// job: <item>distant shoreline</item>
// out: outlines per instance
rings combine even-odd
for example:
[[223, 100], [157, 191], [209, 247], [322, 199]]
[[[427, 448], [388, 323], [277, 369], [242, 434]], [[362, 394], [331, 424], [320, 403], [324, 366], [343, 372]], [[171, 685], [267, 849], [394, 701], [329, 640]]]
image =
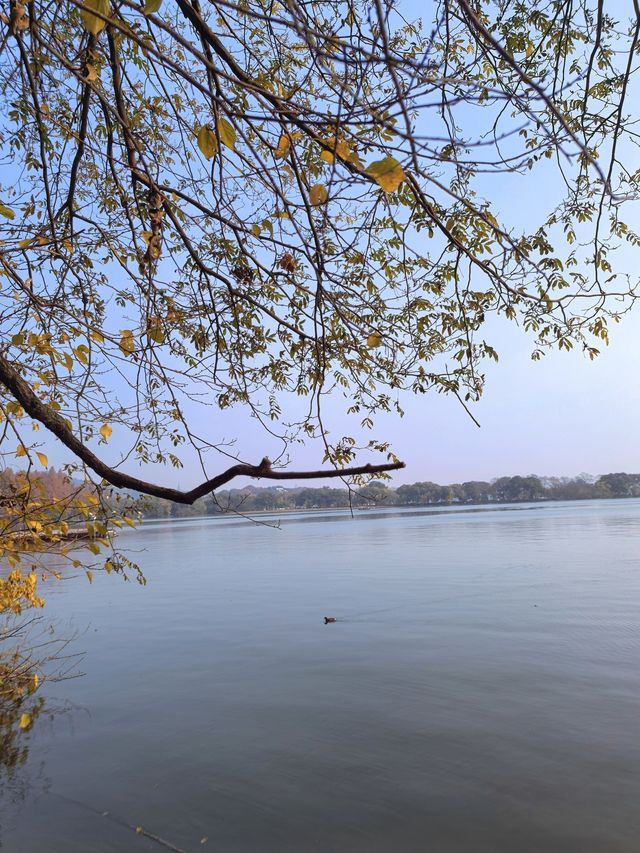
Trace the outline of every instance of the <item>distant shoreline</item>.
[[482, 508], [492, 509], [502, 506], [537, 505], [567, 503], [584, 503], [600, 501], [612, 501], [639, 500], [640, 496], [633, 495], [621, 497], [549, 498], [484, 502], [485, 501], [424, 504], [375, 504], [351, 507], [347, 506], [298, 508], [292, 507], [273, 509], [251, 510], [244, 512], [234, 509], [214, 513], [180, 516], [143, 515], [141, 521], [146, 522], [164, 521], [179, 522], [194, 520], [235, 517], [249, 520], [257, 516], [267, 516], [297, 514], [308, 514], [334, 512], [342, 512], [355, 514], [375, 510], [412, 510]]

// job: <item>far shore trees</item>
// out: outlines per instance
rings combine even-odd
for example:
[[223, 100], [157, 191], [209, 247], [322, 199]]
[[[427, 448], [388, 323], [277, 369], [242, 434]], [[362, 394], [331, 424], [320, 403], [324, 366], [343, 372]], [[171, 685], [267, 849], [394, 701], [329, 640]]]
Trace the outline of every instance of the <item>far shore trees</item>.
[[[11, 0], [1, 17], [0, 74], [2, 85], [0, 217], [0, 410], [4, 466], [23, 464], [29, 476], [1, 496], [0, 554], [22, 584], [64, 532], [70, 514], [90, 529], [96, 568], [123, 570], [126, 564], [108, 549], [113, 526], [132, 521], [107, 494], [113, 485], [189, 505], [241, 475], [273, 480], [378, 476], [403, 465], [374, 426], [377, 413], [402, 412], [402, 392], [453, 394], [469, 412], [483, 390], [485, 360], [498, 358], [491, 336], [497, 321], [516, 321], [530, 337], [535, 360], [549, 348], [580, 348], [592, 359], [608, 337], [609, 327], [636, 299], [638, 240], [626, 211], [638, 197], [637, 136], [639, 4], [448, 0], [420, 6], [421, 21], [413, 21], [418, 4], [375, 0], [311, 2], [256, 0], [65, 0], [53, 2]], [[44, 434], [66, 447], [77, 487], [47, 502], [40, 494], [37, 472], [48, 469]], [[233, 407], [280, 441], [277, 459], [255, 445], [230, 444], [219, 419]], [[187, 452], [201, 460], [202, 481], [183, 491], [136, 476], [149, 462], [179, 468]], [[345, 436], [324, 418], [326, 396], [342, 400], [353, 427]], [[319, 463], [310, 471], [294, 470], [300, 441], [317, 442]]]

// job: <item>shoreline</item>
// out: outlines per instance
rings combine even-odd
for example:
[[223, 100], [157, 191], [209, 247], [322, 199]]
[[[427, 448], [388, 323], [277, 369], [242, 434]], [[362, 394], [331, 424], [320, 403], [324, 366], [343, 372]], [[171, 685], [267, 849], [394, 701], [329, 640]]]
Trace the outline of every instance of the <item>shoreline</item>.
[[511, 506], [540, 506], [548, 504], [582, 504], [590, 502], [640, 500], [640, 496], [615, 497], [560, 498], [543, 498], [536, 500], [481, 502], [418, 504], [374, 504], [367, 506], [357, 506], [290, 508], [259, 510], [244, 512], [232, 509], [216, 513], [192, 515], [178, 517], [166, 516], [142, 516], [140, 523], [160, 521], [180, 522], [201, 519], [211, 519], [235, 517], [250, 520], [254, 517], [295, 514], [307, 514], [337, 512], [351, 513], [366, 512], [377, 510], [435, 510], [484, 508], [488, 510]]

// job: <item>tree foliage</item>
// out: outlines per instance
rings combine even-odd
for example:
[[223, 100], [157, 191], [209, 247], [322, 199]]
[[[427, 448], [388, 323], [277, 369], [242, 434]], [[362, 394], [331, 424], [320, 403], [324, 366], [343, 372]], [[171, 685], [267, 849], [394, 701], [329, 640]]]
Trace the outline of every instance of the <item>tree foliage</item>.
[[[409, 6], [387, 0], [310, 2], [259, 0], [63, 0], [57, 3], [12, 0], [1, 41], [2, 120], [0, 367], [3, 449], [38, 468], [37, 432], [41, 423], [66, 445], [100, 492], [103, 481], [190, 503], [240, 474], [277, 478], [299, 476], [269, 463], [247, 464], [252, 449], [226, 445], [215, 413], [237, 406], [282, 440], [281, 465], [298, 440], [319, 439], [328, 474], [380, 472], [399, 464], [384, 439], [366, 436], [379, 412], [402, 411], [401, 391], [454, 393], [466, 407], [483, 393], [483, 361], [499, 357], [489, 338], [495, 316], [518, 322], [532, 337], [534, 359], [550, 347], [580, 347], [593, 358], [614, 320], [636, 300], [628, 251], [639, 242], [624, 213], [639, 193], [634, 110], [640, 14], [601, 2], [443, 0], [426, 6], [416, 22]], [[179, 467], [187, 445], [201, 457], [204, 483], [186, 494], [137, 480], [125, 472], [127, 465], [157, 462]], [[341, 395], [354, 424], [351, 436], [333, 435], [323, 416], [323, 400]], [[356, 464], [358, 451], [383, 454], [376, 468]], [[234, 456], [232, 468], [211, 478], [220, 457]], [[210, 407], [210, 431], [199, 429], [201, 407]]]

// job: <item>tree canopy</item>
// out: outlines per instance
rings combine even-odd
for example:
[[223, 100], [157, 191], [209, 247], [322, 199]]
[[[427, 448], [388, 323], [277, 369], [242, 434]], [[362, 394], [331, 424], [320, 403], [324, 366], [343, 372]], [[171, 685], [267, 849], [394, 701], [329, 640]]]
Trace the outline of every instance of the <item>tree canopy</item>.
[[[591, 358], [607, 340], [609, 322], [634, 305], [636, 284], [625, 247], [639, 244], [625, 212], [638, 195], [636, 131], [639, 7], [593, 2], [444, 0], [420, 6], [389, 0], [327, 0], [320, 2], [253, 0], [10, 0], [0, 44], [2, 182], [0, 186], [0, 402], [5, 460], [23, 457], [30, 469], [48, 465], [36, 432], [42, 424], [67, 447], [97, 491], [65, 497], [89, 525], [105, 482], [189, 504], [240, 474], [274, 479], [382, 473], [402, 464], [373, 428], [376, 413], [402, 410], [402, 391], [453, 393], [466, 408], [482, 394], [484, 360], [499, 358], [490, 336], [494, 316], [517, 322], [531, 336], [534, 359], [551, 347], [582, 347]], [[253, 448], [226, 446], [216, 428], [216, 412], [237, 406], [282, 440], [282, 455], [272, 463]], [[179, 465], [186, 445], [201, 458], [204, 481], [185, 493], [131, 475], [133, 463]], [[24, 486], [3, 502], [3, 512], [31, 531], [56, 536], [58, 519]], [[316, 471], [296, 473], [285, 466], [300, 440], [320, 439], [323, 456]], [[323, 416], [323, 400], [341, 394], [353, 422], [352, 435], [334, 435]], [[194, 411], [210, 409], [210, 432], [194, 428]], [[107, 542], [108, 528], [98, 521], [97, 540]]]

